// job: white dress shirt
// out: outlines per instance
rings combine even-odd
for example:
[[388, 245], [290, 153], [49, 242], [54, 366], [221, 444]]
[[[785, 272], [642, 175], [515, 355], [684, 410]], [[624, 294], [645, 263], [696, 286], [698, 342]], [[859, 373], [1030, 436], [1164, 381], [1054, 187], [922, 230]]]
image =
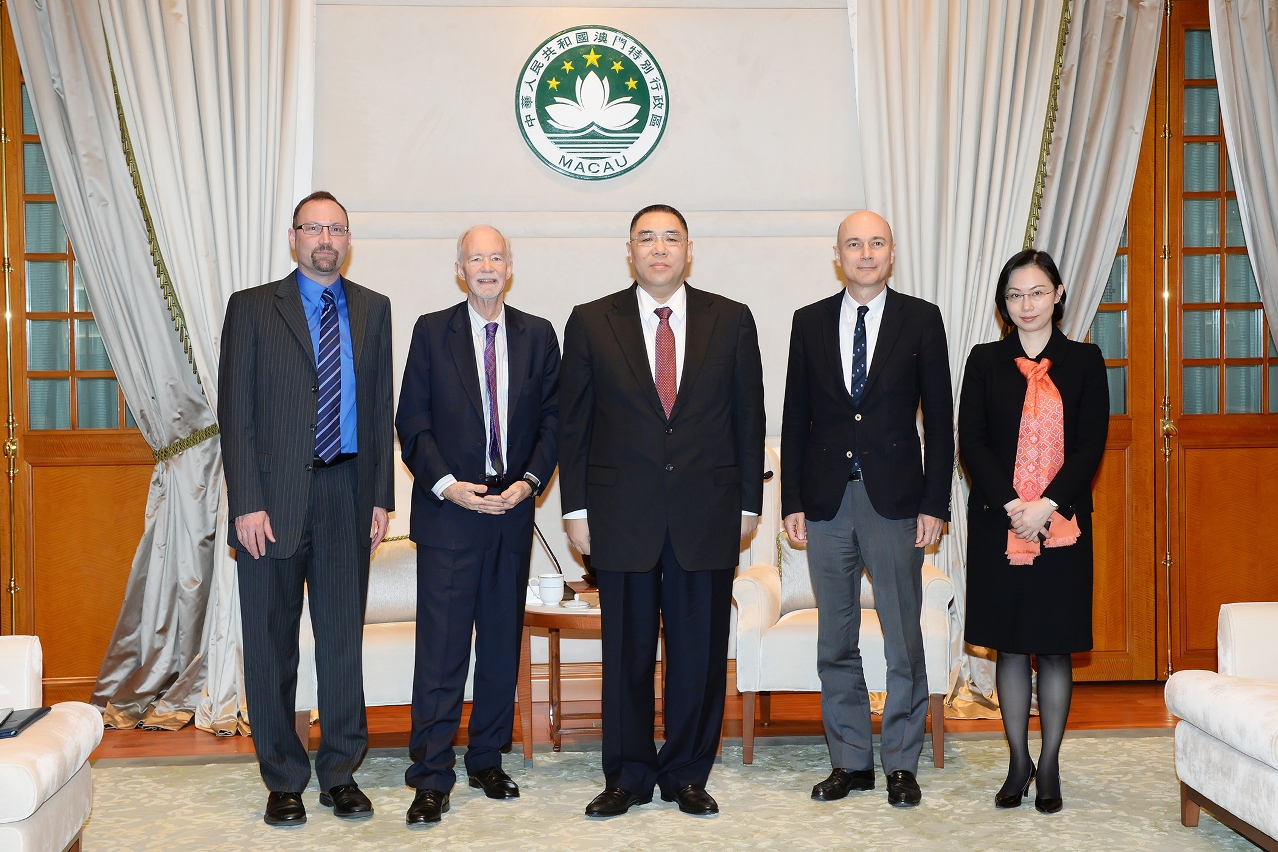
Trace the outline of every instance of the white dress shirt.
[[[676, 393], [680, 387], [685, 355], [687, 308], [686, 286], [681, 285], [664, 304], [658, 302], [641, 287], [636, 287], [639, 314], [651, 373], [655, 384], [656, 366], [656, 335], [661, 319], [655, 312], [660, 307], [670, 307], [672, 312], [668, 320], [675, 342], [676, 378]], [[562, 515], [565, 520], [588, 518], [587, 510], [581, 509]], [[742, 515], [755, 516], [754, 512], [743, 511]]]
[[[839, 334], [839, 342], [844, 385], [851, 393], [851, 376], [853, 371], [855, 330], [859, 305], [845, 287], [840, 313]], [[866, 346], [866, 377], [868, 381], [870, 368], [872, 364], [879, 330], [885, 306], [887, 288], [885, 287], [866, 305], [869, 309], [865, 316]]]
[[[486, 325], [491, 321], [483, 319], [468, 302], [467, 309], [469, 315], [475, 359], [483, 408], [485, 436], [485, 475], [496, 474], [490, 459], [490, 444], [492, 413], [486, 382], [484, 355], [487, 338]], [[509, 375], [508, 353], [504, 306], [496, 319], [497, 329], [494, 340], [501, 449], [501, 457], [505, 463], [507, 457], [507, 438]], [[459, 480], [450, 472], [436, 482], [432, 489], [436, 497], [442, 500], [444, 490]]]

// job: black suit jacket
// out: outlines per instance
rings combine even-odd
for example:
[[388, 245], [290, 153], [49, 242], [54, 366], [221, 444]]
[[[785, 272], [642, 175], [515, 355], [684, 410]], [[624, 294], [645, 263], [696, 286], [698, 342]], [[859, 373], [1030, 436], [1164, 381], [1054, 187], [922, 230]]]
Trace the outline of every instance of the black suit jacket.
[[[868, 380], [856, 407], [844, 383], [840, 353], [839, 323], [844, 291], [794, 312], [783, 414], [781, 450], [782, 516], [802, 511], [808, 520], [827, 521], [837, 514], [852, 468], [854, 452], [859, 452], [866, 491], [877, 514], [890, 519], [906, 519], [924, 513], [948, 521], [950, 514], [950, 486], [954, 455], [952, 390], [945, 331], [940, 312], [934, 304], [888, 289]], [[920, 452], [915, 416], [922, 405], [925, 452]]]
[[[297, 550], [307, 514], [318, 409], [318, 379], [311, 337], [295, 273], [283, 279], [233, 294], [228, 302], [221, 341], [218, 416], [230, 514], [229, 545], [239, 548], [233, 518], [261, 510], [268, 511], [276, 541], [267, 543], [266, 556], [286, 559]], [[393, 463], [393, 386], [391, 352], [390, 301], [384, 296], [343, 278], [354, 358], [358, 427], [358, 495], [359, 529], [370, 530], [373, 507], [394, 510]], [[362, 536], [359, 543], [367, 549], [370, 540]]]
[[[484, 481], [487, 432], [467, 302], [422, 317], [416, 322], [402, 384], [396, 426], [400, 438], [402, 459], [414, 476], [410, 535], [415, 542], [456, 549], [475, 545], [486, 517], [435, 496], [430, 489], [445, 475], [451, 474], [461, 481], [480, 483]], [[556, 466], [560, 354], [557, 336], [548, 321], [505, 305], [508, 362], [507, 467], [514, 479], [531, 472], [545, 488]], [[530, 550], [535, 502], [529, 498], [496, 520], [512, 536], [506, 541], [516, 553]]]
[[[1008, 520], [1001, 507], [1017, 497], [1013, 484], [1017, 445], [1027, 383], [1014, 361], [1025, 354], [1015, 331], [1002, 340], [975, 346], [967, 359], [960, 399], [959, 422], [960, 450], [971, 481], [969, 523], [990, 523], [1000, 531], [1007, 528]], [[1065, 462], [1043, 494], [1058, 504], [1066, 517], [1093, 511], [1091, 485], [1104, 453], [1109, 423], [1109, 396], [1105, 361], [1097, 345], [1072, 341], [1056, 328], [1041, 355], [1052, 362], [1048, 374], [1061, 395], [1064, 420]]]
[[756, 327], [750, 310], [743, 304], [687, 286], [686, 353], [677, 397], [668, 420], [661, 404], [646, 351], [634, 283], [630, 288], [573, 309], [565, 330], [559, 442], [562, 507], [565, 514], [587, 508], [590, 528], [592, 567], [603, 570], [642, 572], [656, 566], [668, 531], [680, 566], [690, 571], [730, 568], [739, 562], [741, 511], [761, 512], [765, 421], [762, 372]]

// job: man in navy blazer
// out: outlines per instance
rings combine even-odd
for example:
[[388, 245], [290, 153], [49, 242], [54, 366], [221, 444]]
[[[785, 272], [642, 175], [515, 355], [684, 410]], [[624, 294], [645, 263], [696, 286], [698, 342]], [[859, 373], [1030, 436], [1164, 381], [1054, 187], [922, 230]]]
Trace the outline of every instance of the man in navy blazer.
[[[915, 778], [925, 731], [927, 684], [920, 623], [923, 549], [936, 542], [949, 515], [950, 481], [954, 458], [952, 394], [945, 329], [937, 306], [887, 288], [895, 253], [890, 226], [880, 215], [858, 210], [841, 223], [834, 251], [847, 285], [837, 294], [794, 312], [782, 424], [782, 515], [790, 539], [806, 543], [811, 578], [818, 609], [818, 669], [822, 684], [822, 711], [833, 772], [812, 790], [813, 800], [842, 799], [850, 790], [870, 790], [875, 786], [870, 710], [859, 647], [861, 572], [867, 569], [873, 582], [876, 613], [881, 624], [888, 672], [880, 751], [890, 805], [907, 807], [919, 804], [922, 795]], [[920, 451], [916, 417], [922, 409], [925, 451]]]
[[416, 651], [409, 767], [405, 782], [418, 791], [405, 819], [410, 827], [441, 821], [455, 778], [452, 742], [459, 726], [473, 631], [476, 655], [473, 701], [465, 763], [470, 784], [496, 800], [518, 798], [518, 787], [501, 768], [501, 751], [511, 743], [515, 692], [534, 523], [534, 500], [555, 471], [560, 357], [557, 338], [550, 322], [504, 305], [504, 293], [513, 271], [508, 241], [494, 228], [478, 225], [459, 237], [456, 272], [469, 292], [463, 303], [419, 318], [412, 337], [396, 419], [403, 460], [414, 476], [410, 533], [418, 552]]

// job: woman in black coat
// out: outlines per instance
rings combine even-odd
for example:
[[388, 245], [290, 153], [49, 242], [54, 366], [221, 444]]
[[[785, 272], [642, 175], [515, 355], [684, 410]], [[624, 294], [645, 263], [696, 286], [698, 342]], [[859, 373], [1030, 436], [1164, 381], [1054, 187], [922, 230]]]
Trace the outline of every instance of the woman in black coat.
[[1065, 300], [1064, 285], [1050, 255], [1029, 249], [1013, 256], [1001, 271], [995, 298], [996, 308], [1009, 332], [1001, 341], [973, 347], [966, 366], [959, 407], [959, 447], [969, 475], [966, 642], [997, 649], [996, 683], [1010, 754], [1008, 777], [995, 798], [997, 807], [1018, 807], [1036, 773], [1028, 748], [1028, 722], [1031, 699], [1031, 654], [1037, 658], [1042, 747], [1037, 768], [1036, 808], [1053, 813], [1062, 807], [1058, 758], [1072, 694], [1071, 654], [1092, 649], [1092, 482], [1102, 458], [1108, 431], [1109, 404], [1106, 368], [1098, 346], [1069, 340], [1057, 327]]

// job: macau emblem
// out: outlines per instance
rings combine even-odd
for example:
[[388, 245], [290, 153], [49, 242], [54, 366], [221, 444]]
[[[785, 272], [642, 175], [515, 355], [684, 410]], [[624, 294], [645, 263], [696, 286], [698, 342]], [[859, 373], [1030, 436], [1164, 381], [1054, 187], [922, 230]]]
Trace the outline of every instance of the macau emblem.
[[657, 145], [666, 126], [669, 102], [666, 81], [658, 64], [645, 47], [629, 35], [608, 26], [583, 26], [567, 29], [547, 39], [533, 51], [523, 67], [516, 93], [516, 116], [527, 144], [544, 163], [562, 174], [582, 180], [600, 180], [616, 177], [637, 167]]

